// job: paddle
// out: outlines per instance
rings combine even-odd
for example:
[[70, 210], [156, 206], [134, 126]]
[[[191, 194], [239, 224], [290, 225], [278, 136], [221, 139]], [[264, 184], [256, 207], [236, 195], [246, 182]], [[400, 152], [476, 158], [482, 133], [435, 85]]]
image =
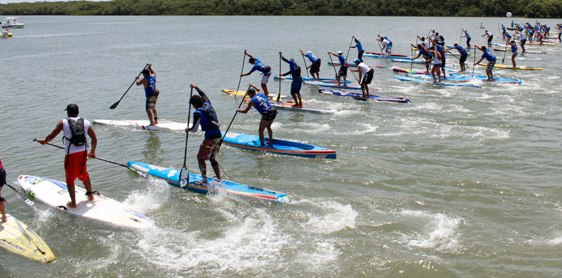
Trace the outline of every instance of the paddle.
[[[413, 67], [413, 62], [414, 58], [413, 60], [414, 55], [413, 52], [414, 54], [412, 47], [411, 49], [411, 53], [412, 59], [410, 67], [410, 72], [412, 71]], [[418, 41], [418, 37], [420, 36], [416, 36], [416, 41], [415, 45], [417, 46]]]
[[352, 36], [349, 47], [348, 46], [348, 50], [346, 56], [348, 59], [349, 57], [349, 53], [355, 37], [353, 36]]
[[504, 49], [504, 54], [502, 60], [502, 64], [504, 64], [504, 62], [507, 51], [508, 44], [506, 40], [506, 45]]
[[[280, 101], [281, 93], [281, 78], [280, 78], [279, 79], [279, 84], [278, 88], [279, 86], [278, 95], [276, 101], [278, 102]], [[281, 71], [281, 66], [282, 68], [281, 60], [282, 54], [283, 53], [279, 52], [279, 78], [280, 76], [281, 77], [282, 72]]]
[[338, 76], [337, 71], [336, 69], [332, 58], [330, 52], [328, 52], [328, 55], [330, 59], [332, 65], [335, 73], [335, 77], [337, 80]]
[[189, 105], [186, 132], [186, 136], [184, 153], [184, 157], [182, 169], [180, 170], [179, 181], [180, 187], [182, 188], [188, 185], [189, 183], [189, 172], [186, 165], [188, 143], [189, 133], [187, 129], [189, 129], [189, 125], [191, 113], [191, 108], [192, 106], [190, 102], [192, 95], [193, 91], [193, 87], [191, 87], [189, 99], [188, 104]]
[[[22, 197], [25, 203], [31, 207], [33, 207], [34, 203], [33, 201], [29, 199], [26, 195], [20, 192], [13, 186], [7, 183], [5, 184], [9, 187], [21, 197]], [[34, 195], [33, 196], [31, 192], [29, 193], [32, 199]]]
[[[236, 91], [238, 91], [241, 83], [243, 71], [244, 69], [246, 53], [246, 49], [244, 52], [242, 65], [241, 69], [240, 78], [239, 76], [239, 81]], [[236, 98], [236, 93], [235, 95], [235, 100]]]
[[477, 45], [474, 45], [473, 66], [472, 73], [472, 77], [470, 78], [474, 78], [474, 70], [476, 66], [475, 60], [476, 58], [476, 51]]
[[305, 67], [305, 71], [307, 75], [308, 78], [310, 78], [308, 70], [308, 67], [306, 61], [305, 56], [302, 51], [301, 49], [301, 56], [302, 56]]
[[[129, 170], [130, 170], [143, 177], [146, 177], [146, 174], [138, 171], [135, 169], [124, 164], [116, 162], [96, 156], [95, 159], [99, 160], [112, 164], [127, 168]], [[48, 145], [61, 149], [65, 149], [65, 147], [57, 145], [50, 143], [46, 143], [44, 144]], [[37, 139], [33, 139], [33, 141], [38, 141]]]
[[[383, 52], [381, 43], [378, 39], [376, 40], [379, 46], [379, 48], [381, 55], [386, 56]], [[378, 34], [376, 35], [380, 38], [383, 38]]]
[[250, 86], [249, 86], [237, 109], [226, 130], [219, 144], [219, 148], [221, 146], [235, 118], [238, 112], [238, 110], [242, 105], [248, 93], [248, 90], [252, 87]]
[[146, 64], [131, 84], [126, 91], [117, 102], [116, 102], [110, 106], [110, 109], [114, 109], [118, 106], [120, 102], [123, 98], [128, 92], [135, 83], [137, 78], [140, 77], [140, 76], [144, 70], [150, 64]]

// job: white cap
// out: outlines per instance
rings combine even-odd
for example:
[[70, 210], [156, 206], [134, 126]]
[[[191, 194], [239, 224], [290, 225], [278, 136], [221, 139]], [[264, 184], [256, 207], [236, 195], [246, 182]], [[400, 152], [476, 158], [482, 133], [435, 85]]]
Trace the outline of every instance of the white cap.
[[313, 53], [311, 51], [307, 51], [306, 54], [309, 55]]
[[341, 51], [337, 51], [338, 56], [339, 55], [343, 54], [343, 52]]

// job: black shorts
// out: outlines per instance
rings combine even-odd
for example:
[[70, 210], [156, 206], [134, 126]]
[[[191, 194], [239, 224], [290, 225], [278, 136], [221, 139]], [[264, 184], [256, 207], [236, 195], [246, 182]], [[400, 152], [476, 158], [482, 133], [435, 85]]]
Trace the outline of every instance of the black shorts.
[[277, 110], [276, 109], [272, 109], [262, 114], [262, 118], [261, 119], [265, 121], [272, 121], [276, 118], [277, 112]]
[[6, 173], [4, 169], [5, 168], [0, 168], [0, 187], [4, 186], [6, 183]]
[[321, 60], [322, 59], [318, 58], [317, 61], [312, 63], [310, 69], [310, 73], [319, 73], [320, 70]]
[[373, 68], [372, 70], [371, 68], [363, 78], [362, 77], [361, 85], [367, 85], [371, 83], [373, 78], [374, 72]]
[[465, 62], [467, 60], [467, 56], [469, 55], [461, 55], [460, 62], [461, 64]]

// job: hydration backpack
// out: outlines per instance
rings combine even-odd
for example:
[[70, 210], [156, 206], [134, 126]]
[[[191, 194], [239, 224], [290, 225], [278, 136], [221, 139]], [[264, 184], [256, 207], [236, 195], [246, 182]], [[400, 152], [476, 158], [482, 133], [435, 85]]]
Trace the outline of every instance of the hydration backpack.
[[84, 119], [82, 118], [78, 118], [78, 120], [74, 120], [69, 118], [67, 119], [71, 133], [71, 138], [65, 138], [70, 141], [70, 143], [76, 146], [83, 146], [86, 142], [86, 137], [84, 129]]

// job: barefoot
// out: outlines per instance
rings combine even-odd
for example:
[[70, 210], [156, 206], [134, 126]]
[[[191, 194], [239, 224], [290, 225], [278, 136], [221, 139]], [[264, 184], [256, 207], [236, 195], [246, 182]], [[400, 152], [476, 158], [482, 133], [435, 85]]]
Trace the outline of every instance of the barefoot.
[[70, 203], [72, 202], [68, 202], [66, 205], [67, 208], [75, 208], [78, 206], [75, 204]]
[[2, 222], [5, 223], [7, 222], [7, 218], [5, 214], [3, 214], [2, 217]]

